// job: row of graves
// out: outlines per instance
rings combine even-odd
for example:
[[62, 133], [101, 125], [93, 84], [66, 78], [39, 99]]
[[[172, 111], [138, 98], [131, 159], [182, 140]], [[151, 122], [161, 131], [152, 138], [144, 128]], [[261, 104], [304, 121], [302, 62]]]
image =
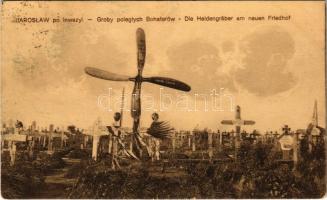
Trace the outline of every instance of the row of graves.
[[275, 151], [280, 152], [280, 156], [278, 162], [291, 163], [295, 165], [302, 157], [300, 151], [301, 145], [303, 146], [304, 140], [308, 141], [309, 153], [320, 143], [325, 142], [325, 129], [319, 126], [318, 125], [317, 107], [315, 102], [315, 105], [312, 120], [306, 129], [291, 130], [291, 128], [286, 125], [282, 127], [281, 132], [273, 131], [266, 131], [265, 133], [261, 133], [255, 130], [249, 133], [245, 131], [241, 131], [241, 125], [252, 125], [256, 122], [247, 120], [241, 120], [240, 115], [240, 107], [238, 106], [236, 110], [236, 118], [234, 121], [230, 120], [223, 120], [221, 124], [235, 125], [236, 131], [222, 131], [218, 130], [214, 132], [210, 129], [202, 129], [196, 128], [192, 131], [174, 131], [171, 138], [162, 141], [160, 145], [160, 152], [179, 152], [185, 155], [185, 158], [196, 158], [213, 160], [211, 159], [223, 159], [222, 155], [227, 155], [231, 159], [236, 160], [238, 156], [236, 156], [242, 142], [247, 142], [252, 145], [261, 144], [273, 145]]
[[260, 134], [256, 131], [251, 132], [253, 133], [248, 133], [244, 131], [241, 134], [241, 126], [246, 125], [252, 125], [256, 122], [249, 120], [241, 120], [241, 110], [240, 106], [236, 106], [235, 112], [236, 114], [234, 120], [223, 120], [220, 124], [227, 125], [234, 125], [236, 129], [228, 132], [218, 130], [215, 132], [210, 129], [204, 128], [206, 129], [201, 130], [197, 127], [190, 131], [181, 131], [173, 133], [171, 140], [172, 141], [168, 141], [169, 147], [173, 152], [177, 151], [185, 154], [189, 157], [200, 159], [217, 160], [228, 160], [236, 158], [235, 154], [240, 145], [240, 140], [248, 140], [255, 144], [258, 140], [262, 139]]
[[[221, 152], [227, 153], [228, 157], [232, 159], [236, 158], [234, 153], [237, 152], [239, 147], [236, 142], [237, 138], [237, 133], [234, 131], [222, 131], [218, 130], [215, 132], [209, 129], [195, 129], [192, 131], [175, 131], [170, 139], [163, 140], [160, 144], [160, 153], [169, 152], [177, 153], [176, 152], [184, 154], [186, 158], [213, 159], [222, 159]], [[248, 142], [252, 145], [263, 144], [269, 144], [274, 146], [275, 151], [281, 152], [280, 157], [278, 161], [287, 163], [291, 162], [295, 164], [301, 159], [300, 150], [301, 141], [307, 138], [309, 142], [309, 151], [311, 151], [314, 147], [325, 139], [325, 130], [320, 127], [309, 125], [308, 129], [301, 129], [293, 131], [286, 124], [282, 129], [282, 133], [278, 133], [277, 131], [268, 131], [264, 135], [255, 130], [250, 133], [242, 130], [240, 137], [240, 142]]]
[[[299, 146], [302, 139], [308, 136], [310, 141], [310, 148], [320, 141], [324, 139], [324, 133], [314, 126], [312, 129], [292, 131], [286, 124], [282, 129], [282, 133], [270, 131], [263, 134], [255, 130], [250, 133], [243, 131], [239, 133], [232, 130], [231, 132], [217, 130], [216, 133], [209, 129], [205, 129], [201, 130], [197, 128], [192, 131], [172, 131], [170, 138], [161, 140], [150, 137], [146, 134], [142, 134], [152, 160], [160, 160], [166, 153], [181, 153], [185, 155], [184, 159], [194, 158], [203, 159], [221, 159], [221, 152], [227, 153], [229, 159], [236, 159], [235, 153], [240, 148], [236, 141], [241, 142], [247, 141], [253, 145], [260, 144], [270, 144], [274, 145], [276, 150], [281, 152], [280, 161], [287, 162], [292, 162], [296, 163], [299, 159]], [[131, 155], [133, 158], [132, 139], [131, 131], [127, 128], [114, 128], [114, 134], [108, 134], [108, 127], [103, 125], [101, 120], [97, 120], [93, 127], [83, 133], [88, 136], [87, 145], [80, 145], [90, 148], [90, 143], [92, 150], [92, 158], [96, 161], [99, 155], [108, 154], [112, 154], [118, 156]], [[142, 130], [141, 133], [147, 132]]]
[[[53, 125], [50, 125], [48, 130], [44, 128], [40, 130], [33, 125], [26, 129], [22, 127], [8, 127], [4, 126], [2, 132], [2, 152], [16, 152], [17, 147], [21, 150], [25, 150], [31, 153], [41, 151], [45, 151], [50, 154], [65, 147], [70, 147], [82, 149], [92, 149], [92, 159], [97, 160], [98, 155], [111, 153], [113, 148], [113, 143], [112, 136], [108, 132], [107, 126], [103, 126], [101, 119], [97, 119], [93, 127], [86, 130], [79, 131], [79, 130], [67, 130], [56, 128], [55, 130]], [[170, 151], [174, 152], [178, 151], [185, 152], [202, 152], [202, 154], [208, 153], [211, 158], [213, 152], [219, 151], [223, 148], [232, 148], [233, 146], [236, 133], [232, 130], [231, 132], [223, 131], [212, 132], [210, 129], [199, 130], [201, 129], [195, 129], [192, 131], [172, 131], [170, 139], [161, 140], [153, 139], [146, 134], [142, 134], [144, 140], [152, 149], [155, 155], [156, 160], [160, 159], [160, 154], [166, 151]], [[130, 150], [132, 149], [132, 139], [130, 134], [131, 130], [127, 128], [115, 129], [117, 136], [119, 133], [122, 144]], [[264, 140], [263, 137], [255, 131], [249, 134], [243, 130], [242, 135], [242, 140], [251, 140], [254, 144], [258, 141]], [[275, 133], [272, 136], [274, 142], [279, 135], [280, 134]], [[272, 139], [269, 134], [267, 137], [271, 140]], [[146, 132], [143, 129], [141, 133]]]
[[10, 158], [10, 165], [14, 165], [16, 158], [18, 153], [22, 153], [26, 152], [30, 161], [36, 159], [37, 155], [40, 151], [45, 152], [48, 154], [52, 154], [54, 151], [64, 149], [67, 145], [68, 137], [69, 133], [62, 128], [57, 128], [55, 129], [53, 124], [49, 125], [49, 129], [45, 128], [40, 129], [40, 128], [36, 126], [36, 122], [34, 122], [28, 128], [24, 127], [22, 122], [17, 120], [14, 127], [13, 123], [9, 122], [8, 126], [5, 124], [3, 124], [1, 132], [1, 151], [2, 155], [8, 154]]
[[[223, 148], [229, 148], [233, 147], [235, 143], [234, 141], [237, 135], [234, 130], [228, 131], [222, 131], [218, 130], [214, 132], [210, 129], [205, 128], [201, 130], [199, 129], [195, 129], [192, 131], [183, 131], [185, 130], [174, 132], [170, 142], [166, 144], [163, 148], [170, 148], [174, 150], [191, 151], [195, 152], [196, 151], [207, 151], [210, 147], [217, 151]], [[253, 144], [260, 142], [264, 142], [275, 143], [278, 139], [281, 134], [276, 131], [270, 132], [265, 135], [260, 134], [258, 131], [255, 130], [252, 132], [241, 131], [241, 141], [249, 141]]]
[[[147, 147], [146, 151], [149, 153], [150, 158], [154, 161], [159, 160], [163, 157], [167, 157], [167, 154], [172, 154], [181, 153], [187, 156], [183, 158], [213, 159], [223, 150], [229, 149], [230, 151], [234, 151], [234, 142], [236, 135], [234, 131], [228, 132], [222, 132], [220, 131], [214, 132], [209, 129], [199, 130], [201, 129], [195, 129], [192, 131], [171, 131], [169, 138], [159, 139], [154, 138], [146, 134], [146, 128], [142, 128], [140, 132], [142, 136], [143, 140]], [[131, 155], [133, 157], [132, 137], [131, 130], [127, 128], [120, 128], [117, 126], [112, 130], [113, 134], [109, 134], [108, 127], [104, 125], [102, 121], [98, 118], [92, 127], [83, 132], [85, 145], [81, 144], [81, 148], [84, 146], [87, 148], [92, 149], [92, 156], [93, 160], [97, 160], [102, 157], [113, 154], [117, 154], [117, 156]], [[261, 135], [255, 131], [249, 134], [243, 131], [242, 136], [242, 140], [250, 140], [254, 144], [264, 139]], [[274, 134], [274, 139], [277, 140], [278, 134]]]
[[[132, 130], [121, 126], [119, 113], [116, 113], [114, 117], [114, 122], [109, 126], [104, 124], [101, 119], [97, 119], [89, 129], [83, 130], [76, 129], [75, 126], [68, 126], [67, 129], [61, 128], [56, 128], [51, 124], [48, 129], [44, 128], [41, 129], [36, 126], [36, 122], [33, 122], [31, 126], [24, 127], [23, 123], [17, 120], [16, 124], [14, 126], [9, 121], [9, 125], [3, 124], [1, 132], [1, 150], [3, 154], [8, 154], [10, 158], [10, 165], [14, 165], [18, 153], [28, 153], [29, 157], [28, 160], [36, 160], [39, 152], [44, 152], [48, 154], [52, 154], [56, 151], [60, 151], [64, 149], [79, 149], [93, 152], [89, 157], [96, 161], [100, 158], [105, 158], [110, 157], [112, 161], [112, 165], [114, 169], [119, 168], [119, 164], [118, 159], [127, 158], [137, 159], [143, 156], [136, 156], [133, 152], [133, 143]], [[149, 128], [141, 128], [140, 133], [143, 139], [148, 157], [153, 160], [160, 160], [160, 140], [150, 136], [147, 132], [151, 131], [151, 127]], [[161, 126], [164, 123], [158, 122]]]
[[[237, 124], [237, 131], [225, 132], [227, 131], [221, 132], [219, 129], [216, 133], [209, 129], [201, 130], [197, 128], [192, 131], [177, 131], [171, 128], [164, 123], [158, 121], [158, 116], [155, 112], [152, 117], [153, 118], [153, 122], [150, 128], [141, 128], [139, 132], [145, 144], [146, 150], [152, 160], [159, 160], [162, 158], [172, 157], [166, 154], [175, 154], [179, 152], [185, 155], [184, 158], [207, 159], [214, 159], [224, 148], [224, 151], [229, 150], [231, 155], [233, 154], [236, 145], [235, 142], [241, 134], [241, 140], [249, 140], [255, 143], [261, 139], [261, 134], [259, 134], [255, 131], [249, 134], [244, 131], [240, 134], [239, 124]], [[92, 127], [82, 132], [82, 139], [79, 141], [74, 141], [82, 148], [87, 148], [92, 150], [92, 159], [97, 161], [99, 157], [104, 157], [108, 156], [115, 157], [123, 157], [125, 156], [135, 158], [140, 157], [133, 154], [133, 141], [132, 130], [121, 127], [120, 113], [115, 113], [113, 125], [108, 126], [104, 125], [100, 119], [96, 120]], [[164, 138], [156, 137], [152, 137], [156, 132], [164, 130], [170, 135]], [[156, 124], [161, 126], [161, 130], [155, 127]], [[277, 139], [277, 134], [274, 134], [274, 139]], [[148, 134], [152, 130], [154, 130], [152, 134]], [[240, 112], [239, 107], [236, 112]]]
[[[164, 140], [162, 143], [160, 148], [163, 150], [170, 150], [174, 152], [178, 151], [181, 152], [190, 153], [201, 152], [201, 154], [206, 154], [210, 157], [213, 157], [215, 153], [221, 152], [222, 150], [231, 149], [235, 148], [235, 141], [237, 137], [237, 133], [233, 130], [229, 131], [222, 131], [218, 130], [215, 132], [210, 129], [200, 129], [196, 128], [192, 131], [185, 131], [183, 130], [174, 132], [169, 140]], [[280, 135], [277, 131], [264, 135], [260, 134], [258, 131], [254, 130], [253, 132], [249, 133], [245, 131], [241, 131], [241, 141], [249, 141], [250, 143], [255, 145], [259, 142], [263, 142], [276, 143]]]
[[[33, 122], [31, 126], [25, 127], [21, 121], [16, 121], [15, 126], [10, 120], [8, 124], [9, 125], [3, 124], [1, 132], [1, 151], [2, 155], [10, 156], [10, 165], [14, 165], [17, 158], [18, 154], [28, 155], [28, 160], [33, 160], [38, 159], [39, 152], [43, 152], [50, 155], [57, 151], [61, 151], [65, 149], [76, 150], [92, 150], [92, 159], [97, 160], [99, 156], [110, 154], [114, 152], [118, 154], [119, 145], [123, 144], [131, 144], [131, 135], [120, 134], [127, 131], [120, 131], [123, 129], [112, 126], [114, 134], [110, 134], [107, 126], [102, 125], [101, 119], [97, 119], [92, 128], [85, 130], [80, 130], [73, 126], [68, 126], [67, 129], [61, 128], [54, 128], [54, 124], [50, 124], [48, 129], [46, 128], [40, 128], [36, 126], [36, 122]], [[119, 142], [118, 139], [118, 134], [119, 136]]]
[[[142, 127], [140, 132], [145, 144], [146, 150], [153, 161], [167, 157], [167, 154], [173, 154], [180, 153], [184, 155], [184, 159], [190, 159], [190, 158], [211, 160], [216, 159], [230, 159], [235, 160], [241, 142], [247, 141], [254, 145], [258, 143], [273, 144], [277, 150], [282, 152], [280, 160], [287, 162], [291, 161], [295, 163], [299, 160], [299, 146], [303, 138], [309, 137], [309, 148], [312, 149], [314, 145], [324, 139], [324, 130], [317, 123], [317, 114], [314, 114], [314, 118], [308, 129], [293, 131], [286, 125], [282, 130], [282, 134], [270, 131], [262, 134], [255, 130], [249, 133], [240, 130], [240, 125], [247, 125], [244, 121], [242, 122], [238, 119], [232, 122], [223, 120], [230, 125], [236, 125], [236, 131], [222, 131], [218, 130], [214, 132], [210, 129], [202, 129], [196, 128], [192, 131], [177, 131], [173, 129], [169, 131], [169, 137], [161, 139], [152, 137], [146, 133], [150, 130]], [[135, 159], [139, 157], [133, 154], [133, 138], [130, 129], [121, 127], [120, 120], [120, 116], [114, 116], [114, 123], [110, 126], [105, 126], [100, 119], [96, 120], [92, 127], [86, 130], [76, 130], [74, 126], [68, 127], [67, 130], [56, 128], [55, 130], [54, 125], [50, 125], [48, 130], [44, 128], [40, 130], [34, 121], [28, 128], [24, 128], [22, 122], [17, 121], [15, 126], [9, 125], [3, 125], [1, 135], [2, 143], [1, 147], [2, 153], [9, 153], [12, 166], [14, 164], [17, 151], [27, 151], [30, 158], [33, 159], [38, 152], [43, 151], [50, 154], [65, 147], [79, 149], [89, 149], [92, 153], [92, 160], [98, 160], [99, 156], [103, 157], [109, 156], [118, 158], [127, 157]], [[113, 166], [119, 167], [118, 159], [112, 159], [114, 163]], [[240, 113], [240, 107], [236, 111]]]

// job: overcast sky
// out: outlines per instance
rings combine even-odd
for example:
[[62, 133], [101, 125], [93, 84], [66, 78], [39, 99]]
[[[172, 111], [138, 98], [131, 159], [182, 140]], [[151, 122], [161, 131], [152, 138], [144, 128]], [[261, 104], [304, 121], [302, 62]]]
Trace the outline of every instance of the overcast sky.
[[[235, 112], [230, 108], [240, 104], [242, 111], [242, 118], [256, 121], [256, 125], [246, 129], [279, 130], [285, 123], [294, 129], [305, 128], [311, 119], [315, 98], [318, 102], [319, 125], [325, 126], [324, 14], [324, 2], [235, 2], [231, 3], [215, 2], [144, 2], [137, 5], [133, 2], [25, 2], [7, 2], [3, 5], [2, 58], [2, 121], [21, 119], [27, 125], [36, 120], [39, 126], [47, 126], [52, 123], [59, 127], [73, 124], [87, 129], [99, 116], [107, 124], [111, 124], [114, 112], [119, 110], [119, 101], [115, 107], [115, 99], [120, 98], [123, 86], [126, 91], [125, 109], [130, 109], [130, 97], [133, 85], [131, 81], [119, 83], [106, 81], [87, 76], [83, 71], [86, 66], [96, 67], [113, 72], [133, 76], [137, 74], [135, 32], [138, 27], [145, 29], [147, 53], [143, 76], [168, 76], [188, 83], [192, 88], [191, 93], [185, 93], [147, 83], [142, 84], [143, 103], [141, 125], [147, 127], [151, 121], [152, 107], [158, 111], [161, 120], [169, 121], [176, 129], [193, 129], [197, 124], [201, 127], [226, 129], [234, 128], [220, 125], [221, 119], [234, 119]], [[245, 16], [290, 15], [292, 20], [279, 22], [274, 21], [242, 22], [183, 22], [185, 15], [194, 16]], [[174, 23], [160, 22], [112, 24], [95, 22], [97, 16], [108, 17], [126, 17], [169, 16], [183, 19]], [[23, 24], [11, 23], [13, 17], [83, 17], [86, 22], [79, 24], [50, 23], [46, 24]], [[214, 110], [212, 105], [214, 89], [222, 99], [219, 110]], [[129, 112], [125, 110], [123, 126], [131, 126], [131, 118]], [[110, 89], [111, 103], [106, 102]], [[86, 21], [90, 17], [94, 21]], [[99, 96], [102, 102], [99, 106]], [[207, 112], [204, 97], [207, 102]], [[110, 104], [111, 111], [107, 111]]]

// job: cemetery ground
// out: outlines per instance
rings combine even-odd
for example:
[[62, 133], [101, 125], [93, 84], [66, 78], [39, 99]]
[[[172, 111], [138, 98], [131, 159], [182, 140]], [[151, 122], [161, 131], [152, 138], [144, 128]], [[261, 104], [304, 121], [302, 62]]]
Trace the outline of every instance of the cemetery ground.
[[12, 167], [10, 165], [8, 152], [4, 152], [2, 156], [1, 175], [2, 179], [1, 186], [2, 196], [5, 198], [66, 198], [65, 190], [69, 185], [73, 184], [73, 180], [70, 180], [64, 177], [67, 170], [72, 166], [76, 159], [71, 159], [67, 157], [70, 150], [61, 150], [63, 151], [58, 151], [50, 155], [44, 152], [39, 152], [31, 158], [26, 151], [19, 152], [15, 163]]
[[27, 152], [20, 152], [13, 167], [9, 165], [8, 156], [4, 153], [2, 157], [2, 176], [1, 189], [3, 198], [322, 198], [325, 194], [325, 142], [317, 144], [310, 153], [304, 139], [300, 149], [301, 158], [296, 166], [289, 162], [279, 162], [280, 152], [274, 150], [274, 145], [262, 143], [255, 144], [242, 143], [236, 161], [212, 162], [201, 161], [195, 162], [177, 162], [174, 156], [154, 162], [149, 161], [142, 161], [120, 160], [121, 170], [111, 170], [110, 157], [100, 156], [98, 161], [92, 161], [90, 150], [70, 149], [62, 149], [50, 155], [40, 151], [35, 159], [28, 158]]
[[76, 159], [67, 157], [63, 157], [65, 164], [63, 168], [56, 169], [49, 173], [45, 174], [44, 179], [45, 186], [43, 190], [37, 191], [33, 197], [36, 198], [66, 198], [67, 196], [67, 189], [68, 189], [73, 186], [74, 182], [76, 181], [76, 177], [71, 177], [71, 178], [67, 176], [67, 172], [71, 170], [77, 164], [79, 164], [80, 160], [81, 159]]

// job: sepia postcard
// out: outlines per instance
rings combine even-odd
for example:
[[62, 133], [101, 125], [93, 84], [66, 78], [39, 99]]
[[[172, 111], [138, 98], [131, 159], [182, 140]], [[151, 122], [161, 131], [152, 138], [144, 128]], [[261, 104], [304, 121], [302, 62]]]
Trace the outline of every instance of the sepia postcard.
[[326, 26], [324, 1], [4, 1], [1, 5], [1, 115], [1, 197], [5, 199], [231, 199], [326, 198], [326, 193], [326, 73], [325, 40]]

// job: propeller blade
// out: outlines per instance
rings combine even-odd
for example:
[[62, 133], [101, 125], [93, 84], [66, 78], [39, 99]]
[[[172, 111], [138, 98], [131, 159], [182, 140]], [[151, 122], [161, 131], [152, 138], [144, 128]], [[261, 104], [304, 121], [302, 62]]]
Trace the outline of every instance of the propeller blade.
[[137, 53], [138, 71], [138, 75], [142, 76], [142, 73], [144, 66], [146, 54], [146, 50], [145, 35], [144, 30], [140, 28], [138, 28], [136, 32], [137, 44]]
[[189, 91], [191, 90], [191, 87], [185, 83], [182, 82], [174, 79], [163, 77], [149, 77], [147, 78], [143, 78], [143, 81], [152, 83], [160, 85], [171, 88], [188, 92]]
[[102, 79], [114, 81], [129, 81], [129, 77], [124, 75], [115, 74], [110, 72], [95, 68], [91, 67], [86, 67], [84, 72], [91, 76]]

